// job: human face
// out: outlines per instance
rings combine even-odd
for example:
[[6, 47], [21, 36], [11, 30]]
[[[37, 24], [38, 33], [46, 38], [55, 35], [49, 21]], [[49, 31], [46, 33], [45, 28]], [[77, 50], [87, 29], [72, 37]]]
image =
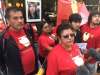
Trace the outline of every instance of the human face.
[[79, 30], [81, 22], [74, 22], [73, 20], [72, 25], [73, 29], [75, 30]]
[[22, 12], [20, 11], [15, 12], [11, 11], [9, 14], [10, 18], [9, 16], [8, 23], [12, 29], [13, 28], [15, 30], [19, 30], [23, 28], [24, 22], [24, 20]]
[[92, 16], [92, 21], [91, 21], [93, 25], [100, 25], [100, 15], [97, 14], [97, 15]]
[[48, 23], [45, 23], [43, 26], [42, 30], [43, 32], [48, 34], [49, 33], [51, 32], [51, 28]]
[[31, 12], [33, 14], [36, 10], [36, 6], [33, 4], [32, 6], [32, 3], [29, 7], [30, 14]]
[[74, 42], [74, 32], [70, 29], [66, 29], [62, 31], [60, 39], [60, 43], [64, 46], [66, 47], [67, 46], [72, 46]]

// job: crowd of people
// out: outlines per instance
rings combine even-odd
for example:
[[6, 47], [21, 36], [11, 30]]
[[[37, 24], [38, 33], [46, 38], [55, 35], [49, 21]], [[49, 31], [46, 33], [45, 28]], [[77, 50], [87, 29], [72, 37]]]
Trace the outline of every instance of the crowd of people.
[[[72, 14], [70, 15], [68, 20], [63, 22], [58, 26], [52, 27], [48, 21], [44, 18], [43, 18], [41, 22], [40, 21], [37, 25], [34, 23], [25, 23], [24, 19], [23, 12], [21, 9], [14, 7], [10, 7], [6, 9], [6, 12], [5, 17], [7, 21], [7, 24], [5, 28], [1, 31], [0, 32], [1, 36], [0, 34], [0, 71], [1, 75], [95, 75], [97, 71], [97, 69], [100, 70], [100, 65], [98, 68], [97, 66], [100, 61], [100, 13], [98, 12], [91, 12], [88, 18], [88, 22], [86, 24], [82, 25], [81, 26], [82, 17], [77, 13]], [[40, 72], [40, 68], [41, 66], [44, 71], [42, 72]], [[56, 32], [55, 30], [56, 27]]]

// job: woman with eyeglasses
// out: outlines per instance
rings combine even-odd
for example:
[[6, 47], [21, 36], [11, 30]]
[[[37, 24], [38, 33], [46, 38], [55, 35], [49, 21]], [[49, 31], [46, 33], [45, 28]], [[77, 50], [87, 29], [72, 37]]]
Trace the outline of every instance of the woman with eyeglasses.
[[84, 63], [83, 56], [82, 56], [80, 51], [76, 44], [74, 44], [74, 36], [75, 38], [74, 30], [69, 23], [62, 23], [62, 24], [58, 26], [57, 31], [56, 33], [59, 40], [59, 44], [53, 48], [51, 52], [49, 54], [47, 60], [47, 66], [46, 75], [78, 75], [76, 74], [77, 70], [78, 67], [83, 65]]

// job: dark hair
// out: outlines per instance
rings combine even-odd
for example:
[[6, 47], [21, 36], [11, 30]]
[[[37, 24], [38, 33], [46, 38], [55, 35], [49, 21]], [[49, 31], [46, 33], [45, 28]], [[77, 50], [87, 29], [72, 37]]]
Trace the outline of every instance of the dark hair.
[[38, 5], [34, 2], [29, 2], [28, 4], [29, 8], [31, 5], [37, 6]]
[[61, 34], [63, 30], [67, 29], [71, 29], [73, 32], [74, 30], [71, 24], [67, 22], [65, 23], [66, 22], [62, 23], [58, 26], [58, 27], [56, 32], [57, 36], [61, 37]]
[[8, 19], [10, 18], [10, 12], [13, 12], [11, 11], [15, 12], [19, 12], [19, 11], [23, 13], [23, 12], [20, 8], [14, 7], [8, 7], [6, 10], [5, 18]]
[[38, 27], [39, 33], [38, 31], [39, 35], [41, 35], [43, 27], [46, 23], [50, 24], [46, 21], [42, 20], [39, 24], [39, 29]]
[[75, 14], [71, 14], [69, 17], [69, 21], [70, 23], [75, 22], [81, 22], [82, 21], [82, 17], [77, 13], [73, 13]]
[[88, 18], [88, 24], [90, 24], [93, 16], [98, 15], [100, 15], [100, 13], [98, 12], [91, 12]]

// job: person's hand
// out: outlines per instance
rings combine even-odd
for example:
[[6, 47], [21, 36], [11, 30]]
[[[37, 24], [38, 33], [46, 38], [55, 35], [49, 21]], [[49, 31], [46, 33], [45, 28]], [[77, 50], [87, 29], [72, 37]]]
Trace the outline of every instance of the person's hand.
[[57, 40], [57, 38], [55, 34], [51, 34], [51, 38], [54, 38], [52, 39]]

